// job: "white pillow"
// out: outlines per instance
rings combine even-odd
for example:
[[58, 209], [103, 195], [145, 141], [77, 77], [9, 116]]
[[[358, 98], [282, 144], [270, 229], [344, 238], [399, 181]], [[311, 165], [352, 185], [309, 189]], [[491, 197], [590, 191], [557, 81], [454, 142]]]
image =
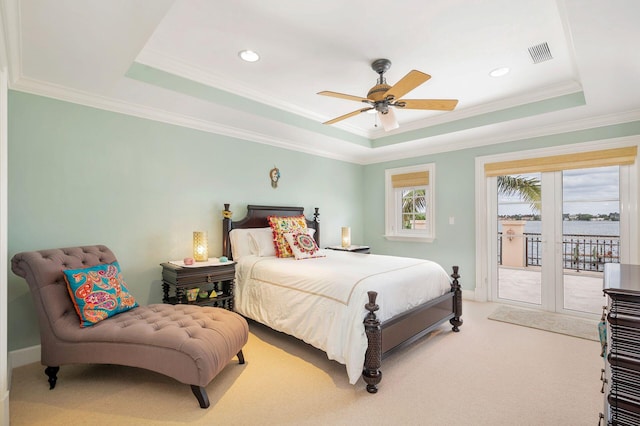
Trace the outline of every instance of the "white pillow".
[[243, 257], [249, 255], [254, 254], [252, 248], [253, 248], [250, 237], [250, 233], [253, 229], [232, 229], [229, 234], [233, 259], [237, 261]]
[[273, 231], [269, 228], [256, 228], [252, 229], [249, 235], [252, 242], [252, 250], [253, 254], [261, 257], [270, 256], [276, 256], [276, 254], [273, 236]]
[[285, 233], [284, 236], [289, 245], [296, 260], [321, 257], [326, 257], [323, 251], [319, 249], [313, 237], [313, 232], [304, 232], [309, 230], [305, 230], [303, 231], [297, 231]]
[[[266, 256], [276, 256], [272, 230], [269, 226], [264, 228], [242, 228], [232, 229], [229, 234], [230, 241], [233, 259], [237, 261], [242, 257], [249, 255]], [[313, 237], [315, 229], [309, 228], [307, 231], [309, 235]]]

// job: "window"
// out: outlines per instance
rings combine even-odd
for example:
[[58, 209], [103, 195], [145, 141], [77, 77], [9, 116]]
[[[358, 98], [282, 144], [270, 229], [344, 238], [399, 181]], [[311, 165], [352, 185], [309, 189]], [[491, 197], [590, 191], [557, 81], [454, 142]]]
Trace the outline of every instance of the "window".
[[385, 195], [386, 210], [385, 223], [385, 238], [392, 240], [424, 242], [431, 242], [435, 238], [434, 227], [434, 204], [433, 190], [435, 182], [435, 163], [385, 170], [385, 182], [386, 186]]

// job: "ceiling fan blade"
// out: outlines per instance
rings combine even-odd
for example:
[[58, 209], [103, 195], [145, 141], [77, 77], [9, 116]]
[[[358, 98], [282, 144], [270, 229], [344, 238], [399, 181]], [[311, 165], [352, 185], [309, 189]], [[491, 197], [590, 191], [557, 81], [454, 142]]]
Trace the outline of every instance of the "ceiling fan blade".
[[335, 123], [351, 117], [370, 110], [374, 108], [372, 107], [368, 108], [366, 108], [354, 111], [344, 115], [338, 117], [323, 123], [324, 124], [333, 124]]
[[399, 99], [407, 93], [414, 89], [431, 78], [431, 76], [425, 73], [416, 70], [412, 70], [400, 80], [387, 91], [384, 96], [387, 99], [396, 100], [394, 99]]
[[437, 110], [450, 111], [456, 107], [458, 100], [454, 99], [423, 99], [407, 100], [401, 99], [392, 104], [394, 106], [403, 109]]
[[335, 97], [350, 100], [361, 102], [368, 102], [366, 103], [372, 102], [368, 99], [357, 96], [339, 93], [338, 92], [326, 91], [321, 91], [316, 94], [321, 95]]
[[399, 125], [395, 116], [394, 110], [390, 107], [385, 115], [381, 112], [378, 112], [378, 115], [385, 131], [389, 131], [395, 129], [399, 127]]

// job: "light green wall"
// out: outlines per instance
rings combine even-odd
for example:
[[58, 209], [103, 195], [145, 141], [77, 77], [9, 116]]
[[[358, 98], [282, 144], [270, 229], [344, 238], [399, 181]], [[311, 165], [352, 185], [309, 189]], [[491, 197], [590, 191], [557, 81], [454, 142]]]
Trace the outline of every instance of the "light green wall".
[[[623, 124], [498, 144], [489, 146], [450, 152], [370, 165], [365, 167], [364, 178], [365, 186], [364, 211], [365, 240], [375, 253], [430, 259], [439, 263], [449, 270], [452, 265], [460, 266], [461, 284], [465, 290], [475, 290], [475, 158], [481, 156], [584, 142], [602, 140], [605, 148], [607, 139], [640, 134], [640, 121]], [[385, 169], [428, 163], [436, 163], [436, 213], [436, 240], [431, 243], [419, 243], [388, 241], [383, 236], [385, 230], [384, 207], [385, 209], [384, 176]], [[449, 216], [455, 217], [455, 224], [449, 225]]]
[[[468, 290], [475, 289], [475, 160], [478, 156], [640, 134], [640, 122], [625, 124], [364, 166], [356, 165], [96, 109], [18, 92], [9, 93], [9, 257], [21, 251], [99, 243], [108, 245], [117, 255], [132, 293], [143, 304], [161, 302], [159, 262], [186, 257], [190, 251], [192, 230], [208, 230], [212, 255], [220, 255], [221, 213], [224, 203], [230, 203], [236, 220], [245, 215], [247, 204], [274, 204], [304, 206], [308, 216], [319, 206], [322, 226], [321, 239], [323, 245], [339, 244], [340, 226], [351, 226], [353, 243], [370, 245], [375, 253], [432, 259], [446, 267], [459, 264], [463, 287]], [[384, 239], [384, 169], [429, 162], [436, 162], [436, 241], [429, 243], [390, 242]], [[23, 280], [9, 272], [9, 351], [39, 344], [37, 325], [29, 292]], [[283, 174], [277, 190], [271, 189], [268, 172], [275, 164]], [[456, 217], [454, 226], [447, 223], [450, 216]]]
[[[147, 120], [27, 94], [11, 91], [9, 95], [9, 185], [8, 246], [10, 258], [17, 252], [80, 245], [105, 244], [115, 251], [132, 294], [143, 304], [161, 302], [160, 263], [174, 259], [181, 259], [190, 254], [192, 230], [208, 230], [211, 255], [221, 256], [221, 213], [224, 203], [230, 203], [236, 220], [244, 216], [247, 204], [303, 206], [307, 215], [312, 215], [315, 206], [321, 208], [321, 244], [340, 244], [340, 226], [351, 225], [354, 239], [362, 240], [363, 166], [319, 157]], [[30, 294], [24, 281], [10, 272], [8, 278], [9, 351], [39, 344], [37, 324]], [[277, 189], [271, 188], [268, 172], [276, 164], [282, 175]]]

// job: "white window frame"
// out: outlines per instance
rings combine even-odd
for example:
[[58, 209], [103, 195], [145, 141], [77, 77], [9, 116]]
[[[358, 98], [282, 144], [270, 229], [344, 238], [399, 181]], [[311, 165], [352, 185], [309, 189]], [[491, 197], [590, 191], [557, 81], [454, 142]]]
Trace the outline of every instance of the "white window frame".
[[[419, 165], [390, 169], [385, 169], [385, 239], [393, 241], [418, 242], [433, 242], [435, 238], [435, 198], [434, 194], [435, 184], [435, 163], [428, 163]], [[421, 171], [427, 171], [429, 175], [429, 182], [425, 189], [425, 195], [427, 204], [426, 215], [427, 218], [426, 229], [422, 230], [410, 230], [402, 229], [402, 198], [401, 193], [402, 189], [394, 189], [392, 185], [392, 176], [400, 174], [418, 172]]]

